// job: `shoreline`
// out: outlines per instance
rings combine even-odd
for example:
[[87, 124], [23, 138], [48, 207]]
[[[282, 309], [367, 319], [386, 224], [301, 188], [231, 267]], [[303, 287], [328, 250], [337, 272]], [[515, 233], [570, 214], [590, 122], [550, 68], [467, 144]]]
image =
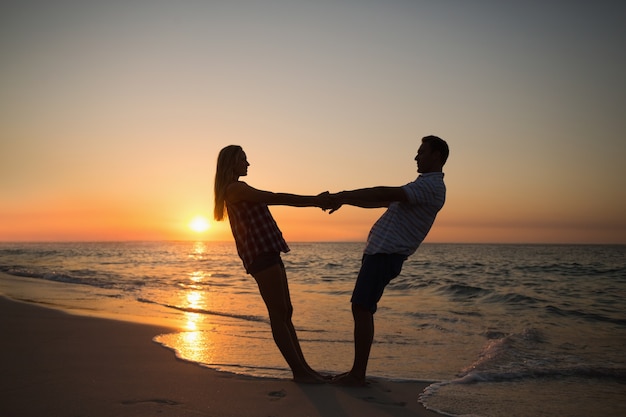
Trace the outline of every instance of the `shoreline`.
[[328, 385], [304, 385], [285, 379], [258, 378], [220, 372], [177, 358], [174, 352], [152, 341], [157, 335], [172, 331], [172, 327], [77, 315], [39, 305], [11, 299], [0, 294], [0, 330], [3, 340], [0, 344], [0, 354], [3, 359], [0, 369], [1, 410], [3, 415], [38, 416], [42, 415], [69, 416], [88, 415], [93, 417], [106, 416], [212, 416], [219, 417], [270, 416], [277, 417], [306, 416], [371, 417], [383, 415], [394, 417], [433, 417], [441, 415], [423, 407], [418, 401], [418, 395], [430, 384], [426, 382], [397, 382], [375, 379], [365, 388], [351, 388]]

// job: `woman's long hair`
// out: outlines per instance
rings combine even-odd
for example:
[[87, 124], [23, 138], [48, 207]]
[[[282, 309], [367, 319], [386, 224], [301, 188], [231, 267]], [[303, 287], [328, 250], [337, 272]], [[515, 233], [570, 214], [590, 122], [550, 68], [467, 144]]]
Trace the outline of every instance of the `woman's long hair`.
[[222, 149], [218, 155], [215, 178], [214, 185], [214, 199], [215, 203], [214, 210], [214, 219], [220, 221], [224, 219], [225, 205], [225, 196], [227, 187], [234, 180], [234, 167], [237, 160], [237, 156], [243, 151], [242, 147], [238, 145], [229, 145]]

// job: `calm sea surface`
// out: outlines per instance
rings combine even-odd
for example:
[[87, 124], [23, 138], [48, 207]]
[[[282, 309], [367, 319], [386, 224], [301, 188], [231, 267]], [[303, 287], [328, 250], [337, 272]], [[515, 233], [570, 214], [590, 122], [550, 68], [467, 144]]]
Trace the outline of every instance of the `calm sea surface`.
[[[417, 399], [427, 407], [449, 415], [498, 416], [626, 416], [626, 245], [503, 245], [425, 244], [405, 264], [402, 274], [390, 283], [376, 313], [376, 333], [368, 373], [372, 377], [433, 382]], [[272, 339], [267, 314], [253, 279], [246, 275], [232, 243], [182, 242], [122, 243], [0, 243], [0, 270], [16, 278], [0, 280], [0, 293], [11, 297], [97, 315], [138, 317], [164, 323], [174, 323], [181, 330], [159, 336], [155, 341], [176, 350], [179, 356], [219, 370], [265, 377], [291, 377]], [[352, 322], [349, 299], [361, 259], [362, 243], [290, 243], [292, 251], [284, 256], [294, 308], [294, 321], [308, 362], [317, 370], [336, 373], [348, 370], [352, 361]]]

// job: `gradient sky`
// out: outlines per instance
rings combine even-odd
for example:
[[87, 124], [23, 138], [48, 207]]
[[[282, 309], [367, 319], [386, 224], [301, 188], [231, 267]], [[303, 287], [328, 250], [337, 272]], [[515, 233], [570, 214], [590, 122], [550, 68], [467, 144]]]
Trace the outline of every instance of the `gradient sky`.
[[[445, 168], [448, 197], [427, 242], [626, 243], [626, 1], [370, 1], [366, 0], [310, 1], [2, 1], [0, 17], [0, 241], [197, 239], [232, 240], [227, 221], [213, 225], [204, 235], [194, 235], [186, 225], [197, 214], [212, 216], [212, 185], [217, 154], [224, 145], [241, 144], [251, 164], [246, 182], [259, 189], [306, 194], [381, 185], [403, 185], [417, 177], [414, 157], [422, 136], [436, 133], [448, 142], [452, 152]], [[288, 241], [364, 240], [372, 224], [383, 211], [345, 207], [331, 216], [313, 208], [273, 207], [272, 211]]]

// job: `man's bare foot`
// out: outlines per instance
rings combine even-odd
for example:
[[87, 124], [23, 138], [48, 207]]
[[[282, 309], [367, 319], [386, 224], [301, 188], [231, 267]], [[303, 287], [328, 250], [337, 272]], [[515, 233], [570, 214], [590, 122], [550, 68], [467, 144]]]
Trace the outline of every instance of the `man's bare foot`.
[[350, 372], [341, 374], [334, 378], [331, 383], [337, 385], [351, 387], [364, 387], [368, 385], [364, 378], [363, 379], [353, 376]]

